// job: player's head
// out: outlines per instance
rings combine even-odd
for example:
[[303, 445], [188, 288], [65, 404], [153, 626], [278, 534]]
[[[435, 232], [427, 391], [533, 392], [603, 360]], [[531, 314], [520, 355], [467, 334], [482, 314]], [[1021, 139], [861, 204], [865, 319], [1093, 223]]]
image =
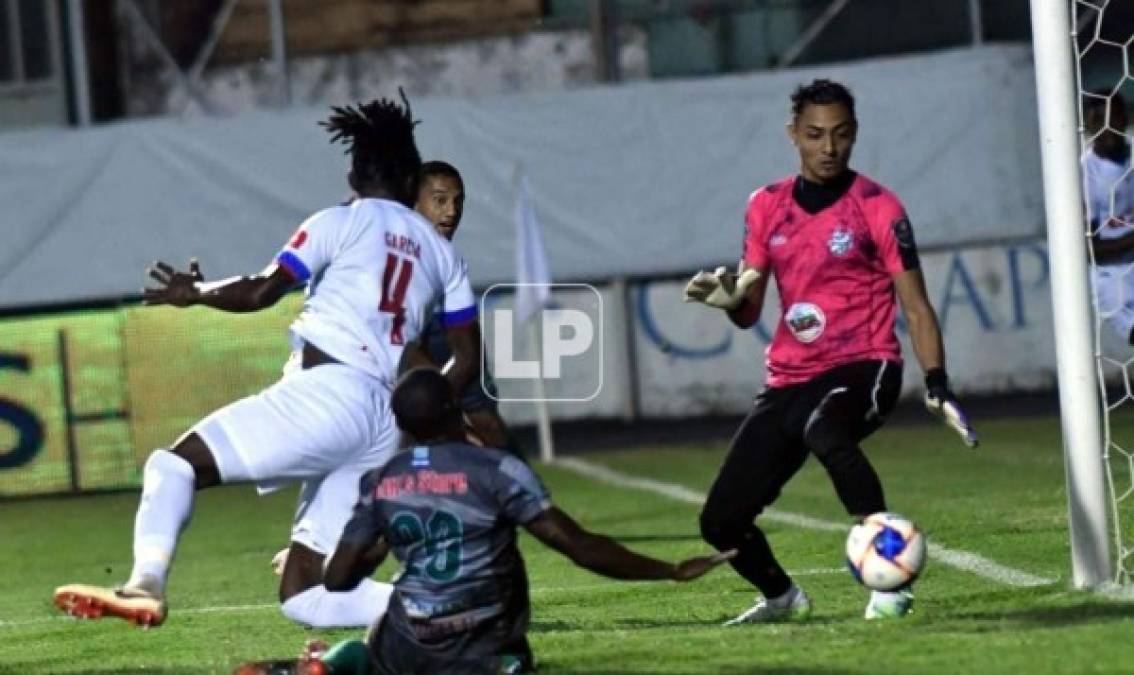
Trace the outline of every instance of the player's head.
[[421, 214], [433, 223], [440, 234], [451, 241], [462, 219], [465, 195], [463, 180], [458, 170], [449, 163], [442, 161], [430, 161], [422, 165], [421, 169], [416, 203], [414, 208]]
[[844, 85], [827, 79], [817, 79], [808, 84], [801, 84], [792, 95], [792, 118], [788, 125], [788, 134], [800, 153], [802, 177], [815, 182], [827, 182], [841, 176], [848, 168], [850, 159], [857, 132], [854, 97]]
[[1104, 157], [1125, 158], [1128, 142], [1122, 134], [1127, 129], [1129, 121], [1126, 103], [1121, 93], [1101, 92], [1097, 91], [1084, 98], [1084, 126], [1088, 137], [1093, 138], [1092, 146], [1096, 153]]
[[391, 407], [399, 427], [420, 443], [436, 439], [454, 437], [463, 438], [461, 412], [454, 398], [451, 386], [439, 371], [426, 367], [418, 367], [409, 371], [399, 378], [391, 399]]
[[333, 107], [333, 114], [321, 123], [332, 136], [332, 142], [342, 142], [351, 156], [351, 169], [347, 179], [358, 195], [391, 198], [411, 207], [416, 197], [416, 184], [421, 165], [421, 158], [414, 139], [414, 128], [418, 122], [413, 120], [410, 105], [403, 92], [399, 90], [404, 106], [384, 98], [353, 106]]

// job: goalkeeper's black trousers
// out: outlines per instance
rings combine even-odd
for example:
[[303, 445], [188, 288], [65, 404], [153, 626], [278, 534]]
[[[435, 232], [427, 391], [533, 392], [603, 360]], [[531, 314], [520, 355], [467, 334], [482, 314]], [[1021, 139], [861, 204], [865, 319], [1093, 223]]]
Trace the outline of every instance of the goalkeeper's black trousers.
[[881, 482], [858, 444], [881, 426], [900, 394], [902, 365], [896, 361], [863, 361], [836, 367], [802, 384], [764, 389], [737, 431], [699, 517], [703, 539], [719, 550], [738, 549], [730, 564], [769, 599], [781, 595], [791, 587], [791, 580], [776, 560], [764, 534], [754, 522], [757, 516], [777, 499], [782, 488], [801, 467], [809, 454], [814, 454], [827, 471], [848, 514], [859, 517], [886, 510]]

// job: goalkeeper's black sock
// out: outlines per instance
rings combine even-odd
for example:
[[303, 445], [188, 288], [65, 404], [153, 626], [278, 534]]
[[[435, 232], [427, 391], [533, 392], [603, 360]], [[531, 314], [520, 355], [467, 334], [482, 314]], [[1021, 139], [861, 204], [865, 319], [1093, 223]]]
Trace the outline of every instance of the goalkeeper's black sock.
[[1128, 344], [1134, 346], [1134, 328], [1132, 328], [1128, 336]]
[[737, 555], [729, 561], [739, 575], [757, 587], [765, 597], [770, 599], [780, 597], [792, 587], [792, 580], [777, 561], [762, 530], [754, 525], [745, 531], [737, 547]]

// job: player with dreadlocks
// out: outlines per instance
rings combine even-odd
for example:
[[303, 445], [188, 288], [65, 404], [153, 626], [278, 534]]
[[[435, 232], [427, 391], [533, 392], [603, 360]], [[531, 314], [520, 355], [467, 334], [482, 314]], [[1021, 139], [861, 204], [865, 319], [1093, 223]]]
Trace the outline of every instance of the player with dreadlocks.
[[[369, 625], [383, 612], [391, 587], [368, 579], [350, 592], [331, 593], [321, 584], [323, 558], [333, 551], [357, 499], [360, 476], [393, 456], [396, 431], [389, 400], [403, 346], [415, 339], [437, 303], [456, 359], [447, 376], [455, 391], [461, 391], [478, 376], [479, 325], [464, 263], [431, 223], [412, 210], [421, 161], [414, 139], [415, 123], [403, 94], [404, 107], [385, 99], [338, 109], [323, 125], [351, 156], [349, 182], [358, 199], [320, 211], [308, 218], [267, 268], [258, 275], [205, 283], [195, 259], [185, 273], [157, 261], [148, 272], [160, 285], [143, 292], [146, 304], [205, 305], [228, 312], [252, 312], [271, 306], [291, 288], [307, 283], [304, 310], [291, 326], [290, 336], [300, 364], [264, 391], [221, 408], [197, 424], [167, 449], [155, 449], [145, 464], [142, 493], [134, 528], [134, 566], [129, 580], [119, 589], [72, 584], [55, 590], [56, 606], [77, 617], [92, 618], [110, 614], [147, 627], [161, 624], [166, 617], [165, 586], [177, 541], [192, 512], [195, 491], [224, 483], [255, 482], [263, 493], [288, 482], [302, 482], [301, 500], [291, 534], [292, 543], [279, 591], [283, 614], [298, 622], [319, 627]], [[171, 396], [181, 383], [170, 382]]]

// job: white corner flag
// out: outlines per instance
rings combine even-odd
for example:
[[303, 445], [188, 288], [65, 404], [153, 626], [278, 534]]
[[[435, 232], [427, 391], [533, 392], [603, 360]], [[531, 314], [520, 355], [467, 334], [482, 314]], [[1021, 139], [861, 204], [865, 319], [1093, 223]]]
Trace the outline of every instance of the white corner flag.
[[[543, 355], [542, 342], [542, 320], [532, 321], [533, 316], [546, 306], [550, 299], [550, 272], [543, 244], [543, 240], [527, 180], [521, 168], [517, 165], [515, 183], [517, 196], [515, 208], [516, 234], [516, 264], [517, 284], [514, 302], [514, 310], [517, 322], [521, 325], [527, 324], [528, 332], [541, 364]], [[544, 463], [554, 460], [554, 452], [550, 418], [541, 371], [534, 383], [540, 458]]]
[[516, 259], [517, 285], [514, 309], [518, 323], [525, 324], [532, 315], [547, 304], [550, 298], [549, 285], [551, 281], [549, 268], [544, 248], [542, 234], [532, 201], [528, 182], [521, 169], [517, 167], [516, 174], [517, 201], [515, 207], [516, 235]]

